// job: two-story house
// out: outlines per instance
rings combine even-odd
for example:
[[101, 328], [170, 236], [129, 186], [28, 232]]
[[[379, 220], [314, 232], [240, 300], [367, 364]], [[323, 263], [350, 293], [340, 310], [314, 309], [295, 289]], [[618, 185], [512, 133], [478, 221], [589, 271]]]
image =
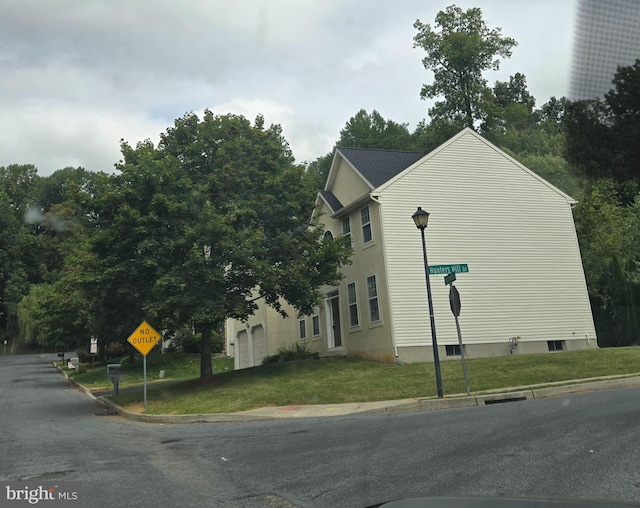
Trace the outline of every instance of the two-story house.
[[[457, 274], [455, 284], [461, 298], [460, 324], [466, 357], [492, 356], [590, 348], [598, 347], [572, 213], [576, 201], [467, 128], [430, 153], [350, 148], [337, 148], [325, 187], [318, 196], [313, 220], [325, 225], [328, 234], [349, 236], [354, 250], [352, 264], [341, 267], [344, 277], [339, 286], [323, 288], [324, 299], [313, 316], [298, 317], [293, 311], [286, 320], [264, 306], [245, 323], [230, 322], [229, 337], [235, 345], [236, 369], [260, 364], [263, 355], [274, 354], [280, 346], [303, 341], [320, 354], [341, 354], [384, 361], [433, 361], [421, 234], [411, 217], [419, 206], [431, 214], [425, 233], [429, 265], [467, 264], [469, 272]], [[449, 291], [442, 275], [430, 275], [440, 358], [460, 355], [454, 319], [450, 310]]]

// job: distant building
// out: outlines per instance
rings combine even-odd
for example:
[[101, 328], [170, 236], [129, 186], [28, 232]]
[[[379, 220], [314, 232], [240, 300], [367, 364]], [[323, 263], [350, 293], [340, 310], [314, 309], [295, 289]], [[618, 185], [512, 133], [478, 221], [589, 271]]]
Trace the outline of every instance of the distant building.
[[570, 87], [570, 99], [575, 100], [602, 98], [612, 87], [612, 80], [618, 66], [631, 66], [640, 55], [640, 0], [579, 0], [574, 39], [573, 60]]

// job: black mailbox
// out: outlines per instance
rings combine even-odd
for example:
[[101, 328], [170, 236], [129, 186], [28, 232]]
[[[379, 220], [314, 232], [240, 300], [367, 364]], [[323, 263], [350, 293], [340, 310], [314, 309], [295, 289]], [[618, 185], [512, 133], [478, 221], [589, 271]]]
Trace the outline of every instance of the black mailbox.
[[112, 382], [114, 386], [114, 395], [118, 395], [119, 387], [119, 381], [121, 365], [119, 364], [107, 364], [107, 373]]

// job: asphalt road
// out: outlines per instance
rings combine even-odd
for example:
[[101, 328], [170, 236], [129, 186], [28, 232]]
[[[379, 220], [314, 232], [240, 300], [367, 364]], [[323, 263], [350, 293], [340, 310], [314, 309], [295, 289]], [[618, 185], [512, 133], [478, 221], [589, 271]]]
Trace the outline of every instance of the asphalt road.
[[377, 502], [405, 497], [477, 495], [599, 499], [640, 502], [640, 389], [613, 390], [547, 399], [417, 413], [280, 420], [261, 422], [169, 425], [136, 423], [114, 416], [98, 416], [105, 412], [85, 395], [67, 385], [50, 363], [56, 355], [0, 357], [0, 479], [37, 479], [82, 480], [88, 507], [166, 507], [189, 506], [364, 507]]

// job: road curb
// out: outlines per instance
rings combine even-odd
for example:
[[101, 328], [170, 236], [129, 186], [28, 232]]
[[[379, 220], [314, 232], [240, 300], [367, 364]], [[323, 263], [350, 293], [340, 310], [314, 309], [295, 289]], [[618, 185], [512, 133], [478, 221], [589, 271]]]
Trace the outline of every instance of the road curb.
[[366, 414], [393, 414], [450, 409], [547, 398], [573, 394], [605, 390], [640, 387], [640, 376], [615, 376], [584, 381], [576, 380], [565, 384], [553, 383], [553, 386], [546, 385], [509, 389], [499, 392], [454, 396], [442, 398], [421, 398], [386, 401], [338, 404], [327, 404], [315, 406], [296, 406], [260, 408], [233, 413], [216, 413], [191, 415], [175, 414], [152, 415], [130, 412], [102, 396], [96, 396], [86, 387], [78, 383], [54, 362], [53, 365], [65, 376], [66, 380], [112, 413], [132, 421], [144, 423], [229, 423], [275, 420], [294, 418], [321, 418], [335, 416]]
[[131, 412], [127, 411], [120, 406], [103, 397], [98, 397], [95, 399], [113, 412], [113, 413], [133, 421], [147, 423], [212, 423], [235, 422], [243, 422], [269, 420], [275, 419], [275, 418], [263, 415], [248, 415], [241, 412], [235, 413], [220, 413], [189, 415], [170, 415], [166, 414], [160, 415], [151, 415]]

